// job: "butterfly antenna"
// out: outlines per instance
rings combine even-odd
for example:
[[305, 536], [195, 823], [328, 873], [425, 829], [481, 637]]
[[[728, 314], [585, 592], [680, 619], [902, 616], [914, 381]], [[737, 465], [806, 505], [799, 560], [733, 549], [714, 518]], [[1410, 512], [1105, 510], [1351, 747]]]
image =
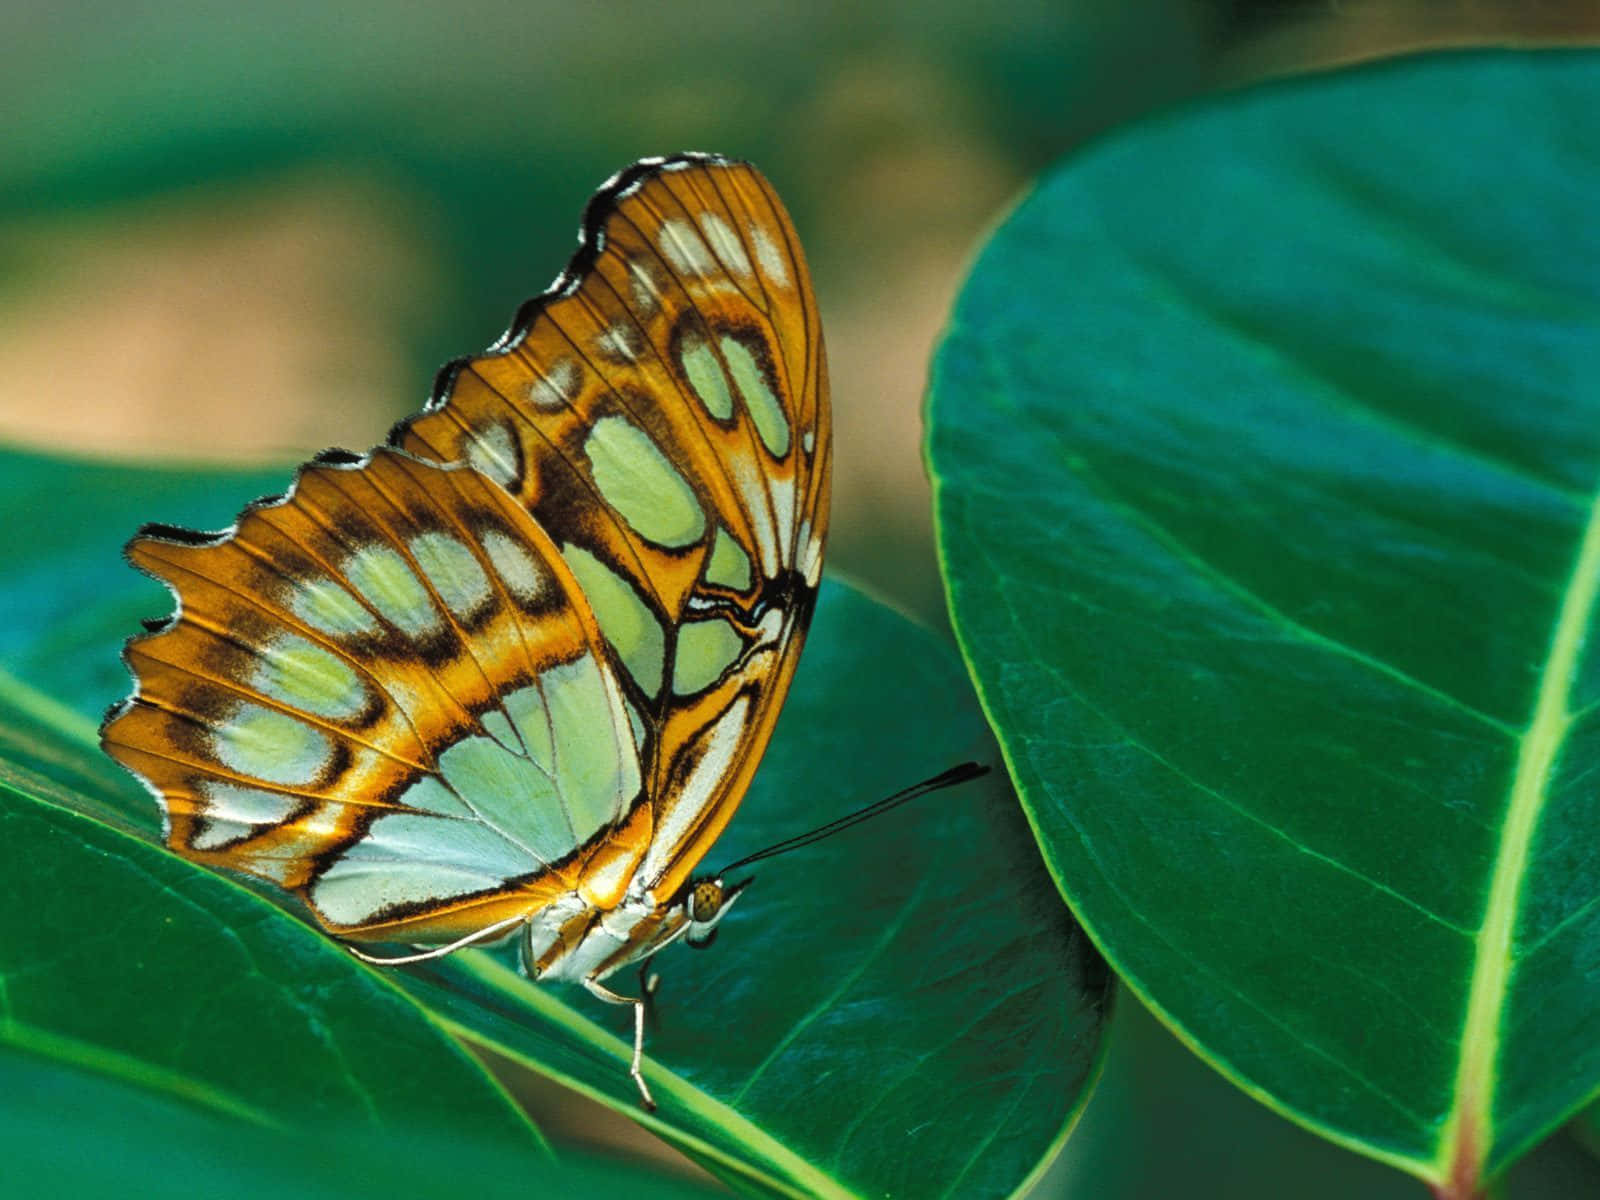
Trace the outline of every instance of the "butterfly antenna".
[[973, 762], [966, 762], [808, 832], [797, 835], [749, 855], [725, 867], [724, 874], [760, 860], [801, 848], [831, 836], [859, 823], [881, 815], [928, 793], [981, 777], [991, 771], [989, 766]]

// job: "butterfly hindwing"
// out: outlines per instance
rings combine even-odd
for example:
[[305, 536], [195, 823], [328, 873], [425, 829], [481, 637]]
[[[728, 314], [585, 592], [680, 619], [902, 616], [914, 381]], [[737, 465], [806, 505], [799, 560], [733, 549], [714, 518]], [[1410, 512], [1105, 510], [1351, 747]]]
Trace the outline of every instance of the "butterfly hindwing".
[[366, 460], [318, 462], [304, 468], [289, 496], [250, 508], [230, 533], [208, 539], [156, 528], [129, 545], [130, 559], [174, 589], [180, 610], [166, 627], [129, 643], [126, 655], [140, 686], [103, 731], [105, 747], [160, 793], [173, 846], [191, 857], [248, 872], [298, 892], [327, 926], [347, 936], [420, 941], [456, 937], [573, 888], [593, 865], [596, 835], [627, 829], [637, 858], [649, 836], [637, 749], [621, 691], [577, 582], [546, 535], [504, 491], [468, 468], [435, 466], [386, 449]]
[[553, 291], [529, 305], [491, 353], [450, 366], [428, 411], [397, 429], [395, 443], [422, 457], [469, 462], [511, 491], [551, 536], [591, 602], [625, 691], [641, 722], [644, 765], [657, 833], [643, 875], [658, 897], [674, 892], [729, 819], [768, 740], [813, 608], [826, 520], [831, 434], [822, 339], [807, 272], [792, 225], [769, 185], [750, 166], [702, 156], [639, 165], [613, 180], [591, 203], [579, 255]]

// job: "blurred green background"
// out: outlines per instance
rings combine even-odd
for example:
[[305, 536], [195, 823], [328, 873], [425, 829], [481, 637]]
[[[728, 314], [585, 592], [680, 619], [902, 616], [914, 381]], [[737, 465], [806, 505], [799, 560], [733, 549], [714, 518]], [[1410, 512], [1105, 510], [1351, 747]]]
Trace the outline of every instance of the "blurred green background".
[[[916, 4], [698, 0], [690, 4], [461, 1], [446, 8], [357, 2], [54, 4], [11, 1], [0, 16], [0, 443], [101, 456], [293, 464], [330, 443], [365, 449], [424, 399], [438, 363], [485, 346], [566, 261], [583, 201], [606, 176], [638, 156], [699, 148], [752, 159], [771, 177], [791, 209], [813, 264], [831, 358], [837, 431], [833, 564], [934, 623], [943, 621], [919, 448], [921, 395], [929, 355], [972, 248], [1032, 176], [1079, 143], [1157, 106], [1271, 76], [1440, 45], [1594, 41], [1600, 22], [1593, 3], [1343, 2], [1283, 4], [1188, 0], [929, 0]], [[1104, 1082], [1041, 1196], [1416, 1196], [1419, 1185], [1306, 1135], [1214, 1077], [1124, 995]], [[526, 1079], [521, 1094], [554, 1136], [690, 1168], [621, 1119]], [[1586, 1153], [1558, 1138], [1515, 1173], [1509, 1196], [1600, 1195], [1600, 1175]], [[162, 516], [129, 497], [128, 528]]]

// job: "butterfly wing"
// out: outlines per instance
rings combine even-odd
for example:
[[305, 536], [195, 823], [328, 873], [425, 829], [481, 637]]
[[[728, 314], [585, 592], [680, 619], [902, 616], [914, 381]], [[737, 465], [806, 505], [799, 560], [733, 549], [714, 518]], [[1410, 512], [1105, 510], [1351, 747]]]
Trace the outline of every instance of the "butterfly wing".
[[326, 457], [303, 468], [288, 496], [252, 505], [232, 530], [215, 537], [151, 526], [128, 547], [131, 561], [172, 588], [179, 610], [162, 628], [130, 642], [125, 653], [138, 690], [108, 717], [102, 744], [154, 790], [167, 816], [169, 844], [191, 858], [255, 875], [297, 892], [329, 929], [346, 937], [417, 942], [454, 940], [569, 893], [610, 854], [638, 859], [650, 838], [639, 756], [619, 683], [577, 581], [549, 537], [505, 491], [470, 469], [425, 463], [391, 449], [364, 459]]
[[447, 366], [428, 411], [397, 428], [393, 442], [419, 457], [469, 463], [509, 490], [552, 538], [591, 604], [637, 730], [655, 834], [638, 876], [650, 895], [663, 902], [676, 892], [732, 816], [770, 736], [813, 610], [827, 516], [831, 434], [824, 347], [807, 269], [791, 221], [767, 182], [750, 166], [704, 155], [639, 163], [600, 190], [586, 214], [579, 253], [552, 291], [525, 306], [509, 333], [486, 355]]

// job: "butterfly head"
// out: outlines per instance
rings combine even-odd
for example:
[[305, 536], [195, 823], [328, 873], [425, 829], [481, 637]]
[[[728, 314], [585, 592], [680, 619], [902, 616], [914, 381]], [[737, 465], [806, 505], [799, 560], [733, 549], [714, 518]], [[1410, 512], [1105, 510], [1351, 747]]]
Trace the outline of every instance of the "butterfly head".
[[692, 880], [688, 886], [683, 902], [687, 925], [684, 937], [687, 944], [696, 949], [704, 949], [711, 945], [717, 933], [718, 924], [737, 898], [754, 879], [749, 877], [729, 887], [720, 875], [702, 877]]

